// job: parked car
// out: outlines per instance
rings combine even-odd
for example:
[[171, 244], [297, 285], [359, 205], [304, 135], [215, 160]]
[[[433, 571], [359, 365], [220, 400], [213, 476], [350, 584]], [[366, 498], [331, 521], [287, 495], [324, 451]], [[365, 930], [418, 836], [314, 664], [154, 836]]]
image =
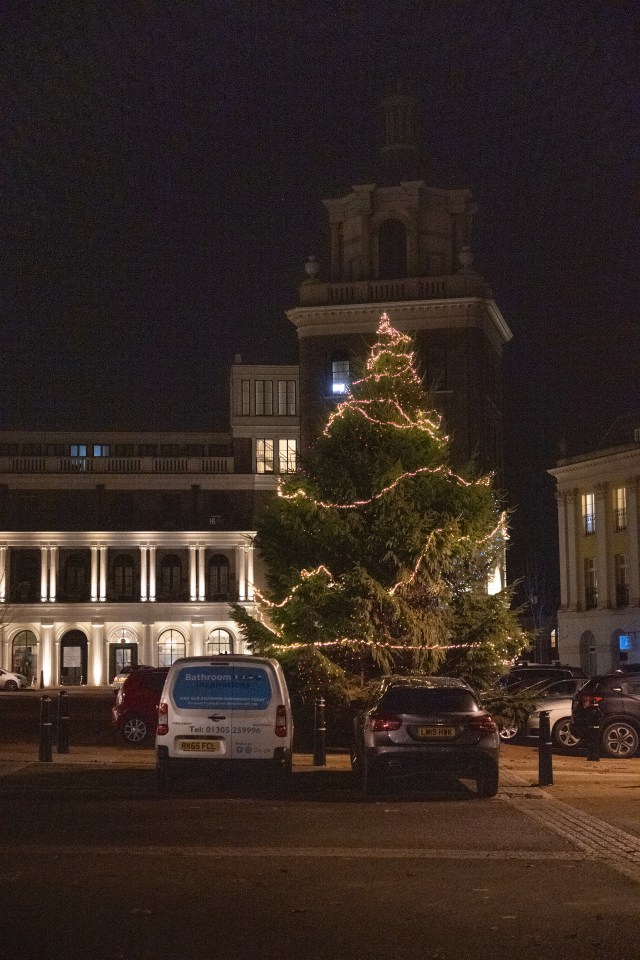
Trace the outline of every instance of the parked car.
[[463, 681], [450, 677], [389, 677], [382, 682], [369, 709], [360, 711], [354, 719], [351, 761], [353, 770], [361, 777], [363, 793], [367, 796], [377, 793], [387, 777], [406, 778], [433, 772], [444, 772], [454, 776], [475, 779], [479, 796], [493, 797], [498, 791], [500, 741], [497, 724], [480, 703], [474, 691]]
[[554, 664], [527, 664], [514, 667], [500, 679], [500, 686], [506, 689], [527, 689], [536, 684], [566, 679], [579, 678], [586, 679], [585, 675], [581, 668]]
[[556, 747], [567, 749], [576, 748], [582, 745], [583, 740], [574, 730], [572, 724], [572, 714], [573, 698], [586, 683], [586, 679], [580, 678], [557, 681], [549, 686], [542, 692], [533, 709], [528, 715], [524, 730], [525, 737], [539, 737], [540, 729], [540, 714], [544, 711], [548, 711], [551, 737]]
[[640, 676], [636, 673], [623, 673], [619, 671], [610, 674], [595, 676], [589, 679], [574, 698], [572, 716], [572, 728], [576, 734], [586, 740], [594, 723], [600, 725], [600, 741], [601, 751], [605, 756], [615, 758], [629, 758], [638, 755], [640, 740]]
[[144, 668], [149, 669], [145, 664], [130, 664], [123, 667], [119, 672], [115, 674], [111, 683], [111, 687], [115, 691], [119, 690], [129, 675], [136, 670]]
[[143, 667], [128, 673], [125, 677], [116, 697], [112, 710], [112, 718], [115, 729], [127, 746], [139, 746], [151, 740], [156, 732], [158, 707], [168, 668], [159, 668]]
[[[581, 739], [570, 730], [573, 698], [577, 692], [586, 682], [586, 678], [575, 677], [568, 679], [539, 681], [524, 691], [535, 697], [528, 708], [518, 717], [515, 713], [512, 721], [503, 723], [500, 730], [500, 736], [503, 741], [514, 741], [539, 736], [540, 714], [542, 710], [548, 710], [552, 738], [556, 746], [566, 748], [580, 746]], [[518, 689], [519, 694], [524, 690]]]
[[14, 691], [20, 689], [27, 688], [31, 685], [29, 679], [23, 675], [18, 673], [5, 670], [0, 667], [0, 689], [8, 691]]

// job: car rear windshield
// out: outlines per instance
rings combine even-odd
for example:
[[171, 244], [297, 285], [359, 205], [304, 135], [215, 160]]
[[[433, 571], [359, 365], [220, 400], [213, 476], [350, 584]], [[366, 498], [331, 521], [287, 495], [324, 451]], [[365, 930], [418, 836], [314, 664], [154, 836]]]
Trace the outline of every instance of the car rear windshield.
[[272, 693], [269, 675], [265, 668], [256, 666], [194, 664], [180, 668], [176, 676], [173, 691], [174, 702], [179, 709], [242, 709], [267, 710], [272, 698]]
[[393, 712], [420, 715], [426, 715], [453, 712], [478, 712], [479, 706], [474, 696], [469, 690], [454, 688], [426, 688], [422, 689], [397, 687], [387, 691], [380, 700], [379, 709]]

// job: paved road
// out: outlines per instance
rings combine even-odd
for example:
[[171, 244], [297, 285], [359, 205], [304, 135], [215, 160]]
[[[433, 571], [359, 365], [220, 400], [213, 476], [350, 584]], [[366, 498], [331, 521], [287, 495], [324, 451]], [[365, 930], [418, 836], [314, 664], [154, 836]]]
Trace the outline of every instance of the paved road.
[[[252, 783], [223, 786], [194, 781], [175, 796], [159, 796], [155, 790], [152, 750], [130, 751], [99, 740], [89, 723], [83, 745], [73, 741], [69, 756], [53, 754], [52, 763], [37, 763], [37, 743], [31, 734], [0, 742], [0, 898], [0, 957], [4, 960], [75, 958], [86, 960], [325, 960], [327, 956], [352, 960], [516, 960], [577, 960], [592, 955], [634, 960], [640, 927], [640, 835], [636, 813], [640, 761], [588, 763], [582, 756], [555, 756], [553, 787], [537, 788], [536, 750], [526, 746], [503, 750], [500, 796], [480, 801], [466, 783], [439, 783], [408, 794], [391, 794], [376, 803], [363, 802], [343, 754], [329, 754], [327, 768], [312, 768], [310, 756], [297, 756], [291, 796], [280, 800]], [[0, 741], [11, 726], [2, 717], [16, 714], [3, 696], [0, 700]]]

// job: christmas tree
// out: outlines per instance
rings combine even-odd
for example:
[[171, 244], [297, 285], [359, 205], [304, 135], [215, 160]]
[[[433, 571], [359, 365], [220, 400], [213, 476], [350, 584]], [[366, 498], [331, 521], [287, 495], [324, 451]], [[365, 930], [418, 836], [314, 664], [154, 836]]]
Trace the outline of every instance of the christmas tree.
[[487, 580], [504, 555], [506, 518], [489, 476], [476, 476], [472, 469], [454, 471], [448, 463], [449, 443], [416, 371], [411, 337], [395, 330], [384, 314], [362, 375], [354, 380], [347, 396], [330, 415], [309, 460], [297, 474], [282, 479], [278, 493], [259, 521], [256, 543], [266, 561], [269, 588], [265, 596], [257, 592], [258, 618], [254, 619], [237, 605], [233, 612], [253, 651], [278, 657], [296, 676], [298, 688], [349, 690], [353, 685], [385, 673], [414, 671], [454, 673], [484, 685], [527, 644], [505, 591], [489, 596]]

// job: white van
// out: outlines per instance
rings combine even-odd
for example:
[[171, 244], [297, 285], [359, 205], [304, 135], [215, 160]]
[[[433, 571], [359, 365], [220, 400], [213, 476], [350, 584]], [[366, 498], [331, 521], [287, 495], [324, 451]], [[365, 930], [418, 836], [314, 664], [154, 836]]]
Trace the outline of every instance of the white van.
[[293, 732], [289, 695], [282, 668], [276, 660], [252, 656], [217, 655], [206, 657], [189, 657], [176, 660], [170, 668], [160, 697], [156, 735], [156, 767], [159, 790], [169, 789], [178, 776], [236, 769], [272, 769], [275, 783], [284, 786], [291, 771]]

